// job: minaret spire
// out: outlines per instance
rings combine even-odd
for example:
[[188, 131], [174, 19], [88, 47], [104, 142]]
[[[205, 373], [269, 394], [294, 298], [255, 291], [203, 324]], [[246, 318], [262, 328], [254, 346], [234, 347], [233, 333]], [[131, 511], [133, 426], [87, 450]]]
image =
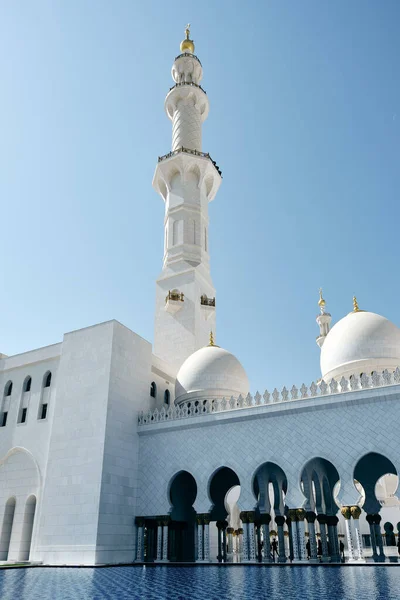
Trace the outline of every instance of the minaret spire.
[[[215, 293], [210, 274], [208, 232], [208, 203], [214, 199], [221, 182], [221, 172], [208, 153], [202, 152], [202, 126], [208, 115], [209, 103], [207, 95], [200, 84], [203, 74], [201, 62], [194, 53], [194, 42], [190, 38], [190, 23], [185, 28], [185, 38], [180, 44], [181, 54], [175, 58], [171, 72], [174, 84], [165, 98], [165, 111], [172, 124], [172, 150], [159, 158], [153, 181], [153, 186], [165, 203], [163, 269], [157, 283], [154, 353], [178, 368], [189, 355], [207, 344], [210, 328], [215, 332]], [[174, 300], [179, 297], [185, 300]]]
[[319, 326], [320, 330], [320, 335], [316, 339], [317, 345], [321, 348], [330, 329], [331, 315], [325, 311], [326, 306], [326, 302], [322, 294], [322, 288], [319, 288], [319, 298], [318, 305], [320, 309], [320, 314], [317, 316], [316, 321]]

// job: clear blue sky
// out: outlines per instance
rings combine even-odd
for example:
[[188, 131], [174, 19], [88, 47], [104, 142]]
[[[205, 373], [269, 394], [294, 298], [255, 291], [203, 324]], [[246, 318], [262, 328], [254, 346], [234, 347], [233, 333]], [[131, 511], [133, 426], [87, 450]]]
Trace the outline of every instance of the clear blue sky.
[[351, 310], [354, 292], [362, 308], [383, 314], [399, 325], [400, 80], [399, 75], [400, 38], [398, 31], [400, 4], [397, 0], [354, 0], [153, 2], [94, 0], [42, 0], [34, 2], [17, 1], [0, 3], [0, 163], [1, 239], [0, 352], [12, 354], [60, 341], [64, 332], [114, 318], [152, 341], [155, 280], [162, 266], [164, 204], [150, 186], [157, 158], [170, 150], [171, 126], [163, 111], [164, 96], [172, 84], [170, 69], [188, 20], [204, 70], [203, 84], [211, 101], [210, 115], [204, 127], [203, 146], [223, 169], [223, 184], [210, 209], [210, 243], [212, 276], [217, 289], [217, 342], [241, 358], [251, 381], [252, 391], [311, 382], [319, 376], [319, 351], [315, 343], [318, 288], [322, 286], [334, 322]]

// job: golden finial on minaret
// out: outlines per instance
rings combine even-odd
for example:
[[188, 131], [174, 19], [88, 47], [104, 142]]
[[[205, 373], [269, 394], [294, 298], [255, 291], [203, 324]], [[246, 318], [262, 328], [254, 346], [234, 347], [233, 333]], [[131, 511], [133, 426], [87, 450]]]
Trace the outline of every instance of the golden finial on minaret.
[[190, 38], [190, 23], [186, 26], [185, 30], [185, 34], [186, 38], [182, 41], [180, 45], [180, 49], [182, 53], [187, 53], [194, 54], [194, 50], [195, 48], [194, 43]]
[[321, 312], [325, 312], [324, 311], [326, 305], [326, 302], [323, 297], [322, 294], [322, 288], [319, 288], [319, 299], [318, 304], [321, 310]]
[[209, 346], [213, 346], [215, 345], [214, 343], [214, 339], [212, 329], [210, 332], [209, 342]]
[[359, 306], [358, 303], [356, 296], [353, 296], [353, 312], [360, 312]]

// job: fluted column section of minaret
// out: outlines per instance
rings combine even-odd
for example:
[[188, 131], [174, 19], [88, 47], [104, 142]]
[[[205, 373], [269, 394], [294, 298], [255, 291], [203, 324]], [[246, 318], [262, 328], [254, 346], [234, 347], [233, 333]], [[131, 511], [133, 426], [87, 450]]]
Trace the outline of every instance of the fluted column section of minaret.
[[202, 121], [200, 113], [196, 105], [196, 99], [193, 95], [179, 100], [173, 116], [172, 137], [172, 150], [176, 150], [182, 147], [193, 150], [201, 151], [202, 143]]

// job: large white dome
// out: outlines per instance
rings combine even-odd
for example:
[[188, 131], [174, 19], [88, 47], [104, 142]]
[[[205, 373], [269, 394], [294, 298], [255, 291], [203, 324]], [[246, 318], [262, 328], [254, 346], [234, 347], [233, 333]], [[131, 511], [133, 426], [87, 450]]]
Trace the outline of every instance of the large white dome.
[[177, 375], [175, 387], [175, 403], [178, 404], [192, 398], [209, 398], [236, 397], [241, 393], [244, 397], [249, 391], [249, 384], [246, 372], [236, 357], [227, 351], [217, 346], [211, 345], [200, 349], [191, 355], [182, 365]]
[[325, 381], [335, 378], [348, 377], [353, 374], [359, 375], [363, 372], [369, 374], [373, 371], [393, 370], [400, 365], [400, 329], [384, 317], [371, 312], [357, 311], [351, 313], [336, 323], [327, 336], [322, 347], [320, 360], [322, 376]]

